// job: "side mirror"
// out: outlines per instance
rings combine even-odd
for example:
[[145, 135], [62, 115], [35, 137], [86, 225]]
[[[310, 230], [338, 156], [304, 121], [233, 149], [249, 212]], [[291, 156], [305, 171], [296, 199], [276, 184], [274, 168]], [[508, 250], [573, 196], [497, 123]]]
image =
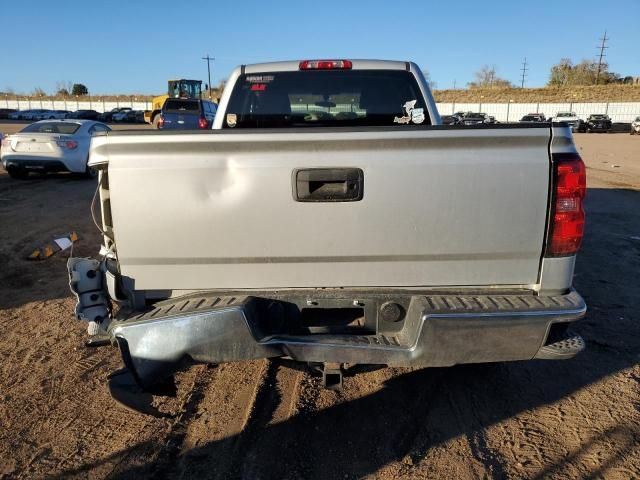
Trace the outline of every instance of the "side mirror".
[[205, 90], [209, 90], [209, 88], [208, 84], [205, 83]]

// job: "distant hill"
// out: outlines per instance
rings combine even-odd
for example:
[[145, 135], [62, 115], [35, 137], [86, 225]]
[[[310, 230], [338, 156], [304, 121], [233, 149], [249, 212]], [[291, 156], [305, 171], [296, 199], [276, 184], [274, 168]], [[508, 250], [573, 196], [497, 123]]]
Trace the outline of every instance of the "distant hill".
[[612, 85], [558, 87], [532, 88], [477, 88], [449, 90], [434, 90], [434, 96], [437, 103], [505, 103], [511, 101], [515, 103], [546, 103], [585, 102], [640, 102], [640, 85], [626, 85], [612, 84]]

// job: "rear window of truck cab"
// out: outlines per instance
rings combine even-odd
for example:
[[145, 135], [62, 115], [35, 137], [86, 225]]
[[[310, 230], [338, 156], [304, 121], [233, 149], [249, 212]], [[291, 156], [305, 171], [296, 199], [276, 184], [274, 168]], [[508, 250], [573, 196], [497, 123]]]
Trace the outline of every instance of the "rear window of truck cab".
[[200, 114], [200, 107], [199, 100], [170, 99], [167, 99], [164, 105], [162, 111], [170, 113], [191, 113]]
[[382, 126], [430, 124], [430, 120], [422, 94], [414, 76], [410, 72], [401, 70], [310, 70], [306, 71], [271, 72], [246, 74], [239, 77], [232, 91], [223, 123], [223, 128], [258, 128], [339, 126]]

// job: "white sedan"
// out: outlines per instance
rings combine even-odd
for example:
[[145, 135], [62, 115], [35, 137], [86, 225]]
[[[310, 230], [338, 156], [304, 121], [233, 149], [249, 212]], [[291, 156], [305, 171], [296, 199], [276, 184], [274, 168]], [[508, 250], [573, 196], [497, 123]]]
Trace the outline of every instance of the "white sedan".
[[34, 110], [29, 110], [25, 111], [21, 117], [21, 119], [26, 120], [34, 120], [38, 119], [36, 117], [47, 112], [47, 110], [41, 109], [32, 109]]
[[64, 119], [69, 112], [65, 110], [49, 110], [42, 113], [36, 114], [33, 119], [35, 120], [56, 119]]
[[128, 107], [126, 107], [119, 109], [121, 110], [117, 112], [112, 115], [112, 120], [115, 122], [121, 122], [125, 120], [127, 116], [127, 115], [132, 109]]
[[30, 172], [53, 172], [66, 171], [94, 176], [94, 172], [87, 164], [91, 138], [95, 133], [111, 131], [108, 126], [100, 122], [88, 120], [44, 120], [28, 125], [18, 133], [5, 137], [2, 141], [2, 147], [0, 151], [0, 161], [11, 177], [16, 178], [26, 178]]

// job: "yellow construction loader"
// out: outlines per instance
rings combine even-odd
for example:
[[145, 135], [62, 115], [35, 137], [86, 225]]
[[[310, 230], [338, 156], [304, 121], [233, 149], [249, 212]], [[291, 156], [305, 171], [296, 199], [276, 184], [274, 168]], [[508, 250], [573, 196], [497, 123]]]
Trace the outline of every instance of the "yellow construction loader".
[[159, 115], [164, 104], [167, 98], [201, 98], [202, 94], [202, 81], [185, 79], [180, 79], [178, 80], [169, 80], [168, 85], [167, 94], [154, 97], [152, 101], [152, 109], [144, 112], [144, 118], [145, 122], [152, 124], [157, 127], [157, 123], [160, 117]]

